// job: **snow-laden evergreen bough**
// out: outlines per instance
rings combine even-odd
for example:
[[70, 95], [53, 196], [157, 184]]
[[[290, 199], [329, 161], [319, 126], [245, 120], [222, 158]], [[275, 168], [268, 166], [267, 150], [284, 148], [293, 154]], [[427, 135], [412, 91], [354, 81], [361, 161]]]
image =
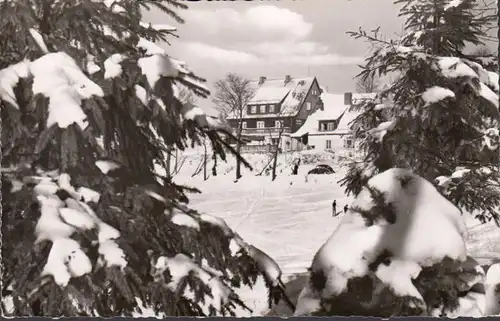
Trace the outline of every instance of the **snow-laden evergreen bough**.
[[295, 315], [359, 315], [385, 317], [414, 315], [455, 317], [460, 316], [476, 317], [498, 313], [498, 303], [494, 304], [495, 288], [500, 280], [494, 268], [485, 280], [484, 270], [475, 260], [467, 256], [466, 245], [467, 231], [460, 210], [439, 193], [431, 183], [405, 169], [390, 169], [371, 178], [356, 198], [332, 235], [315, 255], [311, 265], [309, 281], [299, 296]]
[[186, 192], [197, 192], [192, 188], [176, 185], [168, 173], [163, 177], [155, 169], [166, 168], [165, 155], [173, 147], [184, 149], [207, 137], [212, 143], [214, 152], [224, 160], [224, 149], [235, 152], [220, 135], [232, 135], [225, 126], [196, 107], [179, 101], [176, 84], [182, 84], [204, 98], [209, 94], [201, 78], [196, 77], [182, 62], [172, 58], [154, 42], [173, 34], [175, 28], [165, 25], [152, 25], [141, 22], [140, 10], [155, 6], [178, 21], [183, 22], [173, 9], [184, 9], [185, 5], [174, 0], [160, 1], [23, 0], [0, 2], [0, 100], [2, 111], [2, 260], [3, 314], [23, 316], [131, 316], [146, 308], [158, 316], [203, 315], [228, 315], [246, 306], [234, 290], [253, 285], [258, 277], [263, 277], [269, 289], [269, 300], [278, 300], [283, 293], [279, 267], [265, 253], [246, 243], [220, 219], [188, 209]]
[[403, 5], [400, 15], [406, 18], [405, 35], [396, 41], [382, 41], [377, 32], [370, 34], [363, 31], [351, 33], [354, 37], [368, 39], [374, 46], [375, 50], [367, 59], [360, 77], [376, 76], [394, 79], [377, 95], [376, 99], [360, 101], [352, 108], [361, 114], [351, 124], [365, 157], [362, 163], [351, 165], [348, 173], [342, 182], [349, 193], [357, 194], [371, 176], [393, 167], [409, 169], [436, 185], [447, 198], [461, 209], [474, 214], [483, 221], [492, 220], [500, 224], [500, 212], [499, 131], [500, 127], [498, 62], [496, 56], [481, 57], [466, 53], [465, 45], [482, 45], [490, 27], [497, 24], [496, 6], [488, 9], [480, 1], [468, 0], [427, 0], [421, 1], [399, 0], [395, 3]]

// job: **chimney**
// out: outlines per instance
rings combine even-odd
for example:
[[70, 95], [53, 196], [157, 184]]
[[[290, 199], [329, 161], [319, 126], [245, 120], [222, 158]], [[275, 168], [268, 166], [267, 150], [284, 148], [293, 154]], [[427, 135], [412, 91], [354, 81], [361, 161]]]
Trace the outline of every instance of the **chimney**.
[[261, 76], [259, 80], [259, 85], [261, 85], [265, 82], [267, 78], [263, 76]]
[[286, 75], [285, 78], [285, 85], [288, 84], [291, 80], [291, 76], [290, 75]]
[[344, 95], [344, 105], [352, 105], [352, 92], [346, 92]]

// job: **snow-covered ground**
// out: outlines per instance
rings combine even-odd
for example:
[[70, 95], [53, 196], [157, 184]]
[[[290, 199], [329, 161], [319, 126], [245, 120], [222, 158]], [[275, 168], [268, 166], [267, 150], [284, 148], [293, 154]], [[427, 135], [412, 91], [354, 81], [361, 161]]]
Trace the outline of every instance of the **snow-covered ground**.
[[[267, 161], [266, 155], [245, 155], [247, 160], [257, 169], [252, 172], [245, 170], [241, 179], [235, 183], [234, 164], [232, 159], [226, 164], [221, 163], [219, 175], [203, 181], [202, 174], [190, 177], [200, 159], [200, 155], [190, 154], [183, 168], [176, 178], [177, 182], [195, 186], [201, 190], [201, 194], [190, 195], [190, 206], [200, 211], [221, 217], [239, 234], [247, 241], [269, 254], [282, 268], [285, 281], [295, 274], [305, 272], [310, 265], [314, 255], [321, 246], [330, 236], [338, 224], [341, 216], [332, 217], [332, 201], [337, 199], [337, 211], [341, 211], [345, 204], [349, 205], [354, 198], [344, 195], [344, 188], [337, 183], [343, 176], [346, 169], [332, 160], [322, 160], [317, 163], [332, 165], [336, 173], [332, 175], [310, 175], [306, 178], [306, 173], [317, 164], [301, 165], [298, 176], [290, 176], [292, 155], [282, 155], [279, 162], [279, 175], [273, 183], [270, 176], [255, 176]], [[493, 224], [482, 225], [477, 221], [467, 217], [466, 222], [469, 229], [468, 252], [483, 265], [500, 258], [500, 229]], [[267, 298], [262, 284], [254, 289], [240, 294], [254, 311], [255, 315], [261, 315], [267, 311]]]

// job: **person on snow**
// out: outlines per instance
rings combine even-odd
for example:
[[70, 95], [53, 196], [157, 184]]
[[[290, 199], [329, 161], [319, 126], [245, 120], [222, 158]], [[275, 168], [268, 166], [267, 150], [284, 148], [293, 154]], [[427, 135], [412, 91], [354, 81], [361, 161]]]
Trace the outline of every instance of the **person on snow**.
[[332, 214], [333, 217], [336, 216], [336, 209], [337, 203], [336, 205], [336, 200], [334, 200], [332, 204], [332, 209], [333, 213]]
[[293, 170], [292, 171], [292, 175], [296, 175], [298, 174], [298, 170], [300, 165], [300, 158], [294, 162]]

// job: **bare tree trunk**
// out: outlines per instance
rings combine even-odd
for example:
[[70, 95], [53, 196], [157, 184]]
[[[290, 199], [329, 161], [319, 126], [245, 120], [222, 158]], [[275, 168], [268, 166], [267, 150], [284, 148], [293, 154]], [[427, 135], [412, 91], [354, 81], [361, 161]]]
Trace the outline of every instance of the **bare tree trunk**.
[[213, 176], [217, 176], [217, 156], [215, 152], [213, 153], [213, 157], [214, 163], [212, 169], [212, 174]]
[[175, 152], [175, 169], [174, 173], [177, 173], [178, 171], [178, 150], [176, 147]]
[[281, 139], [284, 128], [283, 124], [281, 124], [281, 126], [278, 137], [278, 142], [275, 149], [274, 156], [272, 172], [272, 180], [273, 182], [276, 178], [276, 171], [278, 152], [279, 148], [281, 144]]
[[167, 166], [166, 171], [167, 178], [169, 178], [170, 179], [172, 175], [171, 170], [171, 157], [172, 149], [170, 148], [169, 147], [167, 151], [167, 155], [166, 166]]
[[203, 163], [204, 178], [205, 182], [207, 179], [207, 168], [206, 170], [207, 164], [207, 152], [206, 143], [204, 140], [204, 165]]
[[[236, 151], [238, 155], [240, 155], [241, 147], [242, 126], [242, 112], [240, 112], [239, 122], [238, 127], [237, 138], [237, 142]], [[239, 159], [240, 158], [237, 158], [236, 169], [236, 180], [240, 179], [242, 177], [241, 172], [241, 163]]]

